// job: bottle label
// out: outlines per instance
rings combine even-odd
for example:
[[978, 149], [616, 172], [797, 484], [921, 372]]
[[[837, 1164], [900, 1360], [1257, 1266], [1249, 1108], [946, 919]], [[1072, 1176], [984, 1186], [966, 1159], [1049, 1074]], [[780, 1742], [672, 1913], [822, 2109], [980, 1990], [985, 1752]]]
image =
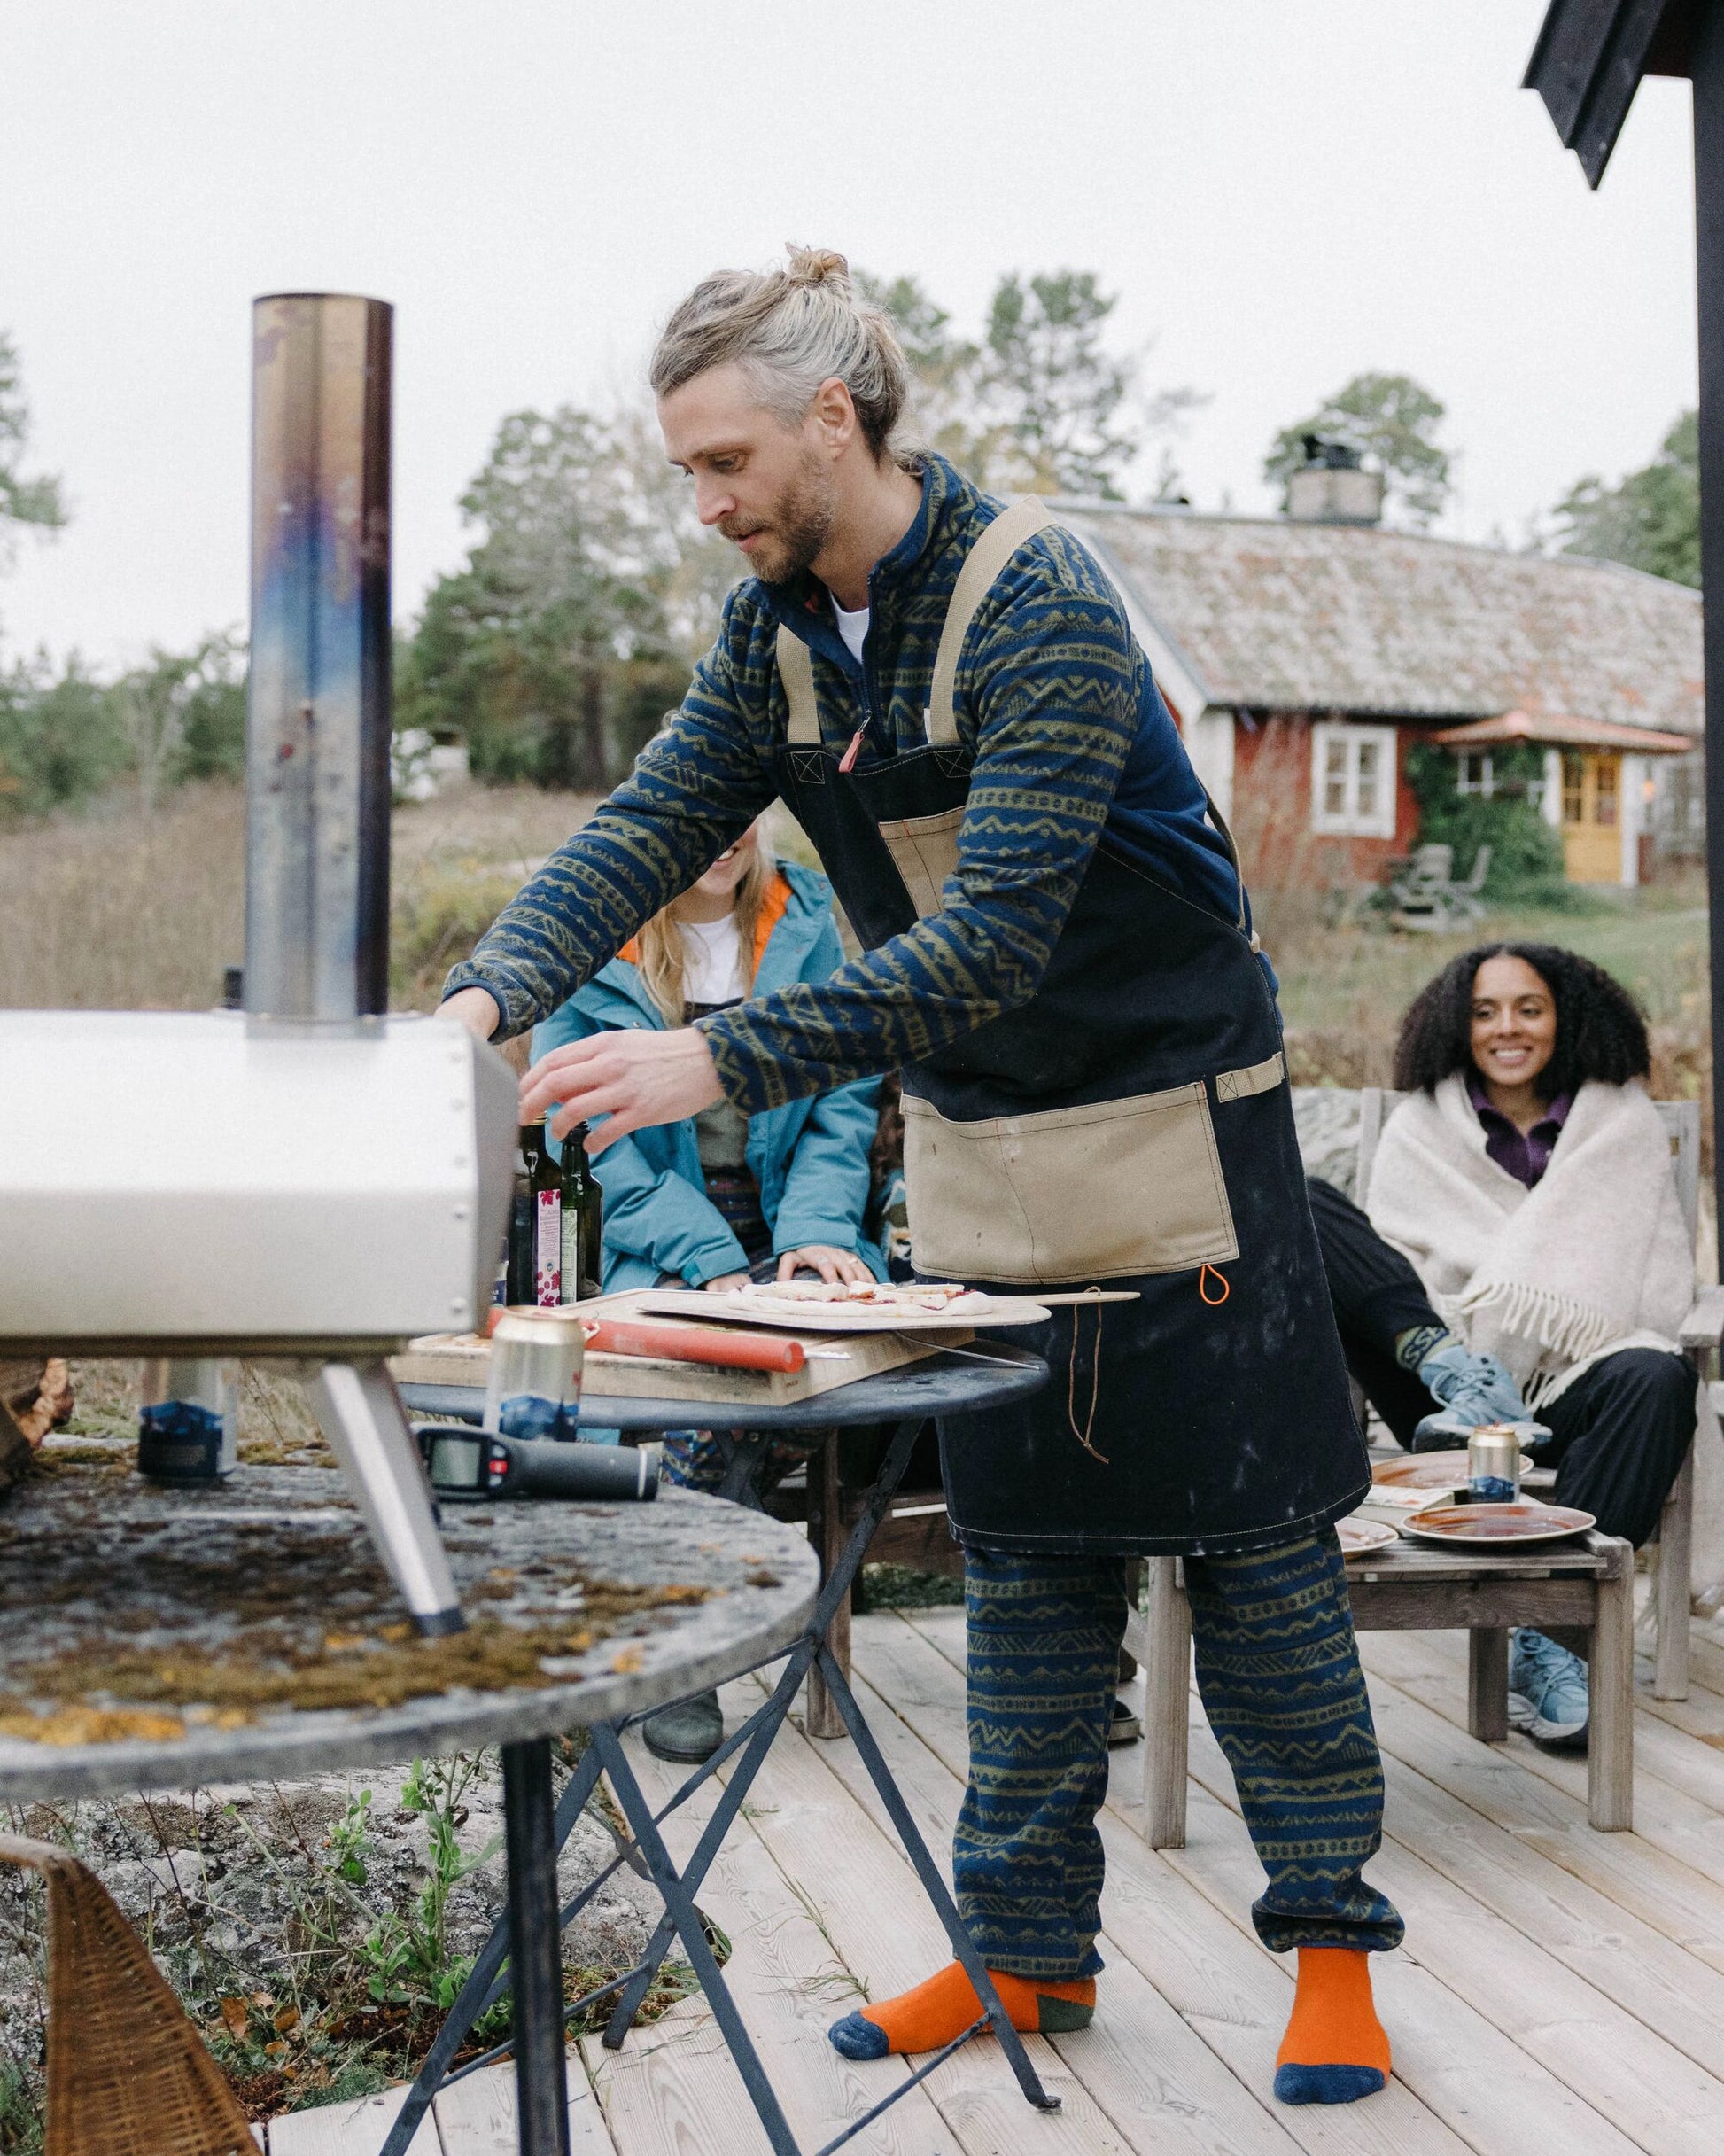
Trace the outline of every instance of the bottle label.
[[560, 1192], [555, 1189], [539, 1191], [535, 1196], [535, 1304], [540, 1307], [556, 1307], [562, 1304], [562, 1206]]
[[561, 1226], [561, 1298], [567, 1304], [577, 1300], [587, 1291], [581, 1277], [580, 1250], [582, 1218], [579, 1209], [566, 1204], [563, 1206]]

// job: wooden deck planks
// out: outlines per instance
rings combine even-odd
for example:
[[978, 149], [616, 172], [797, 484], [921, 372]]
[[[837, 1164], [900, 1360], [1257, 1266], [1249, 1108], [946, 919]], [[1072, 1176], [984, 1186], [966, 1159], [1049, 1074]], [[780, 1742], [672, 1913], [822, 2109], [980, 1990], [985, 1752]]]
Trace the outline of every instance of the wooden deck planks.
[[[1667, 1781], [1643, 1755], [1637, 1758], [1635, 1839], [1645, 1841], [1719, 1885], [1724, 1885], [1724, 1813]], [[1460, 1665], [1446, 1634], [1370, 1633], [1361, 1638], [1367, 1673], [1390, 1682], [1464, 1732], [1464, 1692], [1456, 1693], [1456, 1672]], [[1527, 1773], [1585, 1802], [1587, 1781], [1585, 1758], [1550, 1750], [1512, 1737], [1503, 1752]], [[1637, 1713], [1637, 1741], [1650, 1717]], [[1637, 1709], [1644, 1705], [1644, 1695], [1637, 1694]]]
[[[462, 2079], [439, 2096], [433, 2107], [444, 2156], [517, 2156], [516, 2084], [513, 2060], [507, 2060]], [[605, 2127], [600, 2108], [587, 2083], [579, 2054], [569, 2058], [571, 2156], [616, 2156], [615, 2147]]]
[[[818, 2147], [877, 2099], [907, 2070], [897, 2063], [881, 2069], [843, 2059], [825, 2040], [827, 2025], [859, 2000], [855, 1978], [835, 1942], [820, 1880], [824, 1872], [858, 1870], [864, 1880], [879, 1866], [830, 1845], [799, 1892], [773, 1860], [756, 1829], [756, 1812], [770, 1810], [780, 1799], [758, 1781], [697, 1899], [730, 1938], [734, 1950], [725, 1973], [793, 2129], [806, 2148]], [[715, 2146], [752, 2151], [768, 2146], [742, 2082], [704, 2005], [690, 2001], [677, 2014], [696, 2008], [708, 2044], [662, 2046], [655, 2041], [662, 2023], [632, 2035], [619, 2053], [605, 2053], [594, 2041], [585, 2045], [611, 2129], [628, 2154], [697, 2147], [664, 2130], [671, 2113], [697, 2115], [695, 2106], [679, 2101], [677, 2085], [699, 2082], [701, 2105], [722, 2107], [734, 2137]], [[918, 2090], [870, 2129], [870, 2147], [887, 2156], [964, 2156], [959, 2141], [945, 2132], [928, 2095]], [[713, 1798], [708, 1790], [666, 1825], [667, 1842], [680, 1864], [690, 1853]], [[632, 1745], [631, 1757], [650, 1802], [662, 1803], [683, 1776]], [[752, 1702], [726, 1703], [734, 1720]], [[786, 1735], [777, 1750], [803, 1741]], [[866, 1828], [851, 1806], [850, 1824]]]
[[[1180, 1879], [1163, 1856], [1148, 1849], [1136, 1826], [1103, 1815], [1109, 1868], [1102, 1942], [1110, 1989], [1122, 1962], [1130, 1965], [1208, 2049], [1240, 2092], [1290, 2140], [1305, 2150], [1371, 2152], [1370, 2156], [1456, 2156], [1466, 2142], [1435, 2115], [1401, 2078], [1371, 2104], [1333, 2112], [1275, 2105], [1270, 2091], [1274, 2056], [1293, 1997], [1292, 1972]], [[938, 1650], [907, 1624], [899, 1636], [872, 1630], [858, 1641], [870, 1718], [901, 1779], [917, 1774], [914, 1760], [902, 1755], [911, 1730], [939, 1755], [949, 1793], [945, 1830], [955, 1816], [965, 1754], [961, 1693], [941, 1682]], [[1086, 2072], [1081, 2045], [1095, 2040], [1091, 2031], [1083, 2038], [1060, 2039], [1060, 2047], [1079, 2073]], [[892, 1736], [889, 1704], [897, 1708], [905, 1736]], [[1518, 2156], [1524, 2143], [1503, 2141], [1503, 2156]], [[1248, 1892], [1238, 1900], [1242, 1916], [1251, 1899]], [[1629, 2144], [1618, 2143], [1613, 2156], [1626, 2156]]]
[[[1386, 1959], [1378, 1966], [1378, 1985], [1396, 2043], [1396, 2077], [1473, 2147], [1518, 2156], [1535, 2127], [1542, 2136], [1559, 2122], [1565, 2147], [1625, 2152], [1639, 2145], [1567, 2088], [1559, 2074], [1505, 2035], [1491, 2017], [1432, 1975], [1416, 1952]], [[1200, 1785], [1192, 1792], [1192, 1836], [1185, 1850], [1163, 1852], [1162, 1861], [1186, 1879], [1240, 1932], [1262, 1876], [1234, 1809], [1202, 1794]], [[1122, 1833], [1104, 1815], [1110, 1877], [1104, 1909], [1109, 1937], [1127, 1939], [1128, 1950], [1164, 1953], [1164, 1903], [1158, 1895], [1145, 1911], [1141, 1934], [1126, 1934], [1117, 1904], [1134, 1896], [1144, 1849], [1134, 1810]], [[1277, 1978], [1279, 1988], [1266, 2034], [1270, 2057], [1291, 1990], [1284, 1966], [1242, 1937], [1240, 1944]], [[1200, 1714], [1193, 1731], [1195, 1770], [1204, 1745], [1232, 1797], [1231, 1780]], [[1115, 1789], [1135, 1795], [1136, 1774], [1115, 1755]], [[950, 1626], [928, 1627], [951, 1652], [958, 1639]], [[930, 1690], [925, 1668], [909, 1685], [916, 1696]], [[960, 1730], [949, 1719], [945, 1740], [956, 1755]], [[1379, 2113], [1376, 2099], [1356, 2113]]]
[[1724, 1975], [1642, 1919], [1489, 1821], [1391, 1755], [1386, 1755], [1388, 1830], [1393, 1840], [1414, 1852], [1481, 1908], [1488, 1910], [1720, 2081], [1724, 2098]]
[[[868, 1996], [884, 1996], [922, 1979], [951, 1958], [945, 1935], [889, 1829], [881, 1830], [821, 1764], [827, 1755], [840, 1755], [860, 1767], [852, 1746], [786, 1736], [770, 1756], [748, 1810], [749, 1823], [785, 1877], [818, 1900], [822, 1928]], [[926, 2083], [925, 2094], [938, 2113], [947, 2144], [962, 2156], [993, 2156], [1002, 2146], [1028, 2156], [1071, 2151], [1075, 2137], [1086, 2156], [1131, 2156], [1133, 2144], [1117, 2138], [1105, 2114], [1047, 2043], [1031, 2037], [1028, 2046], [1046, 2087], [1063, 2099], [1060, 2113], [1043, 2115], [1027, 2105], [996, 2047], [984, 2040], [966, 2048]], [[905, 2069], [883, 2064], [862, 2068], [868, 2093], [847, 2115], [851, 2116], [885, 2092], [881, 2074]], [[821, 2027], [847, 2008], [841, 1997], [827, 2003]], [[908, 2118], [911, 2103], [891, 2115]], [[944, 1833], [935, 1845], [944, 1856]]]
[[[1378, 1990], [1396, 2044], [1396, 2080], [1380, 2098], [1337, 2110], [1277, 2106], [1268, 2087], [1291, 1993], [1291, 1964], [1262, 1951], [1247, 1913], [1261, 1880], [1223, 1760], [1194, 1708], [1190, 1844], [1182, 1851], [1152, 1852], [1139, 1833], [1140, 1753], [1119, 1753], [1102, 1830], [1108, 1851], [1103, 2014], [1093, 2029], [1030, 2048], [1062, 2111], [1045, 2118], [1025, 2105], [993, 2043], [974, 2043], [862, 2138], [875, 2156], [1517, 2156], [1541, 2145], [1582, 2156], [1710, 2156], [1724, 2127], [1724, 1648], [1697, 1639], [1691, 1698], [1659, 1703], [1638, 1688], [1636, 1833], [1599, 1836], [1585, 1826], [1585, 1763], [1528, 1746], [1483, 1747], [1464, 1733], [1464, 1645], [1446, 1634], [1375, 1633], [1362, 1638], [1390, 1784], [1386, 1849], [1372, 1872], [1409, 1917], [1409, 1949], [1378, 1964]], [[726, 1972], [804, 2151], [812, 2151], [881, 2095], [898, 2064], [853, 2065], [831, 2051], [823, 2030], [865, 1987], [877, 1997], [920, 1979], [949, 1951], [850, 1744], [812, 1740], [792, 1724], [773, 1748], [700, 1899], [735, 1946]], [[610, 2054], [589, 2039], [570, 2066], [575, 2156], [753, 2156], [766, 2144], [707, 2007], [695, 1997]], [[855, 1628], [858, 1694], [912, 1811], [944, 1869], [965, 1768], [961, 1611], [866, 1617]], [[501, 2156], [514, 2150], [512, 2068], [506, 2064], [449, 2090], [415, 2143], [414, 2156]], [[374, 2156], [402, 2092], [273, 2121], [269, 2156]], [[655, 1801], [674, 1786], [672, 1771], [637, 1750], [637, 1771]], [[703, 1802], [668, 1832], [679, 1857], [698, 1834]], [[752, 1683], [726, 1698], [733, 1716], [758, 1701]]]
[[[1395, 2049], [1395, 2073], [1433, 2113], [1480, 2156], [1515, 2156], [1551, 2138], [1565, 2151], [1618, 2156], [1641, 2145], [1573, 2091], [1558, 2074], [1519, 2043], [1516, 2034], [1455, 1989], [1413, 1951], [1404, 1950], [1378, 1963], [1374, 1980]], [[1197, 1784], [1191, 1792], [1192, 1835], [1184, 1850], [1167, 1853], [1169, 1865], [1247, 1940], [1247, 1906], [1262, 1876], [1236, 1813]], [[1114, 1830], [1122, 1843], [1129, 1830]]]
[[[824, 1921], [874, 1997], [887, 1996], [926, 1977], [951, 1957], [950, 1947], [889, 1828], [852, 1745], [804, 1741], [793, 1747], [780, 1743], [768, 1764], [769, 1783], [754, 1822], [762, 1840], [790, 1876], [820, 1880]], [[1027, 2108], [995, 2046], [983, 2041], [959, 2054], [927, 2084], [944, 2119], [964, 2151], [987, 2156], [996, 2148], [1078, 2147], [1084, 2151], [1184, 2150], [1199, 2156], [1279, 2156], [1287, 2144], [1219, 2133], [1213, 2119], [1200, 2138], [1191, 2138], [1191, 2121], [1230, 2098], [1220, 2082], [1203, 2092], [1172, 2085], [1173, 2077], [1138, 2071], [1123, 2078], [1080, 2071], [1065, 2038], [1055, 2047], [1031, 2038], [1029, 2048], [1046, 2087], [1063, 2099], [1060, 2114], [1044, 2119]], [[910, 1775], [900, 1775], [912, 1807], [944, 1870], [951, 1825], [943, 1812], [932, 1812]], [[871, 1716], [878, 1733], [890, 1717], [876, 1709]], [[857, 1802], [858, 1784], [867, 1788], [869, 1806]]]
[[1584, 1803], [1526, 1770], [1519, 1744], [1501, 1747], [1457, 1742], [1455, 1727], [1428, 1705], [1392, 1685], [1380, 1682], [1372, 1687], [1377, 1725], [1383, 1749], [1507, 1832], [1517, 1847], [1534, 1849], [1714, 1968], [1724, 1971], [1724, 1887], [1637, 1835], [1596, 1834], [1587, 1827]]
[[[1417, 1838], [1392, 1801], [1387, 1820], [1388, 1843], [1372, 1872], [1407, 1913], [1412, 1938], [1409, 1950], [1596, 2107], [1646, 2151], [1697, 2150], [1714, 2141], [1724, 2114], [1724, 2082], [1700, 2068], [1647, 2025], [1562, 1965], [1544, 1942], [1521, 1935], [1428, 1864], [1409, 1842]], [[1193, 1774], [1223, 1802], [1232, 1802], [1231, 1779], [1206, 1726], [1194, 1732]], [[1654, 2016], [1659, 2003], [1655, 1994], [1641, 2003]], [[1529, 1876], [1541, 1861], [1528, 1851]], [[1421, 1645], [1431, 1636], [1408, 1635]]]
[[[365, 2098], [288, 2113], [269, 2122], [268, 2156], [375, 2156], [405, 2098], [407, 2089], [401, 2084]], [[446, 2156], [433, 2119], [426, 2117], [410, 2144], [409, 2156]]]

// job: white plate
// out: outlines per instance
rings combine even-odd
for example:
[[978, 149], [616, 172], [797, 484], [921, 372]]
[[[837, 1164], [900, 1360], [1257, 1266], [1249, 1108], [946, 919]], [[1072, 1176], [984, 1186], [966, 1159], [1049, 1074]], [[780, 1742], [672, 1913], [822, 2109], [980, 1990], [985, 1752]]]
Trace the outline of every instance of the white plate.
[[1595, 1516], [1579, 1509], [1545, 1506], [1522, 1499], [1515, 1502], [1434, 1506], [1402, 1522], [1402, 1533], [1409, 1537], [1433, 1544], [1503, 1551], [1566, 1538], [1585, 1532], [1596, 1524]]
[[[1378, 1460], [1372, 1467], [1372, 1481], [1378, 1491], [1415, 1489], [1429, 1493], [1465, 1488], [1470, 1481], [1469, 1455], [1465, 1450], [1454, 1450]], [[1527, 1455], [1519, 1455], [1519, 1468], [1523, 1477], [1534, 1465]]]
[[1363, 1519], [1355, 1514], [1345, 1517], [1335, 1524], [1344, 1559], [1349, 1559], [1393, 1545], [1401, 1538], [1396, 1527], [1389, 1522]]

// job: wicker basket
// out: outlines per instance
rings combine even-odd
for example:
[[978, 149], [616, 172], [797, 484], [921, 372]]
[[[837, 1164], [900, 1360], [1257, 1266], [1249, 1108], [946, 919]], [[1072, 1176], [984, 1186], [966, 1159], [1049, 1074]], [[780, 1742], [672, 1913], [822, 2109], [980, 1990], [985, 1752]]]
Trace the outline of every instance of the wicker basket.
[[45, 2156], [257, 2156], [251, 2129], [225, 2079], [148, 1952], [93, 1872], [61, 1847], [0, 1835], [0, 1860], [37, 1871], [45, 1880], [48, 1903], [49, 1981]]

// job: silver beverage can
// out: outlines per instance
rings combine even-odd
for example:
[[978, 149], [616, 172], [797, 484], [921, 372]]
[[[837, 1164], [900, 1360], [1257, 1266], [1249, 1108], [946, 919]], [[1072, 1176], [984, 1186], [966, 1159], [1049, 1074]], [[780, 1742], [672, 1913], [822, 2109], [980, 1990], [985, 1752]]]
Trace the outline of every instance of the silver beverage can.
[[204, 1483], [231, 1475], [236, 1465], [239, 1366], [237, 1361], [211, 1358], [153, 1358], [145, 1363], [139, 1419], [138, 1471], [154, 1481]]
[[1468, 1445], [1468, 1469], [1470, 1493], [1475, 1501], [1509, 1502], [1519, 1498], [1520, 1448], [1518, 1433], [1507, 1428], [1487, 1427], [1473, 1432]]
[[572, 1441], [578, 1436], [576, 1425], [586, 1338], [585, 1326], [575, 1309], [560, 1307], [532, 1311], [511, 1310], [499, 1319], [492, 1334], [483, 1428], [496, 1435], [520, 1439], [547, 1438]]

